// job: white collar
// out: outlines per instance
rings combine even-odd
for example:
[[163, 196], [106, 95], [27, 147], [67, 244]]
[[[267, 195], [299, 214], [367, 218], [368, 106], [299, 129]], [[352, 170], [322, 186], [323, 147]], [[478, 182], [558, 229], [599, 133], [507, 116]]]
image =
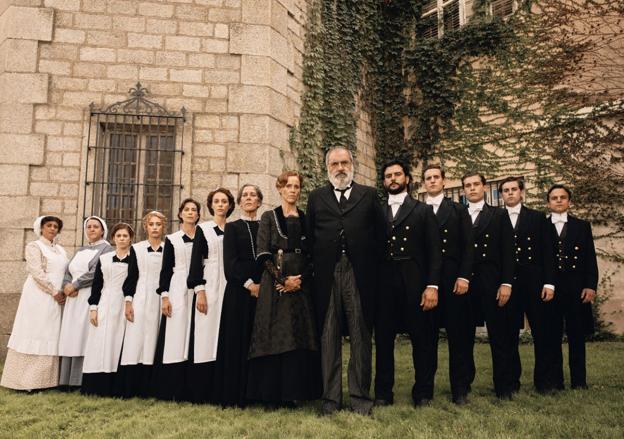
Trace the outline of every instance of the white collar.
[[259, 219], [256, 215], [256, 218], [252, 219], [252, 218], [244, 214], [241, 214], [239, 218], [245, 221], [259, 221]]
[[88, 243], [88, 246], [92, 247], [95, 246], [105, 243], [107, 243], [108, 242], [104, 239], [101, 239], [93, 243]]
[[480, 202], [474, 203], [469, 201], [469, 209], [470, 211], [481, 210], [483, 209], [485, 202], [485, 200], [481, 200]]
[[405, 191], [398, 194], [388, 194], [388, 203], [389, 205], [394, 204], [402, 204], [407, 196], [408, 195], [407, 191]]
[[517, 206], [512, 207], [508, 207], [508, 206], [505, 207], [509, 215], [510, 214], [519, 214], [521, 210], [522, 206], [522, 204], [521, 202], [516, 205]]
[[553, 224], [558, 223], [567, 223], [568, 221], [568, 216], [567, 211], [560, 214], [558, 213], [551, 213], [551, 221]]
[[347, 193], [352, 189], [353, 185], [353, 181], [351, 181], [344, 189], [340, 189], [332, 185], [334, 192], [341, 193]]
[[444, 192], [442, 192], [434, 197], [427, 195], [426, 200], [426, 204], [439, 206], [443, 200], [444, 198]]

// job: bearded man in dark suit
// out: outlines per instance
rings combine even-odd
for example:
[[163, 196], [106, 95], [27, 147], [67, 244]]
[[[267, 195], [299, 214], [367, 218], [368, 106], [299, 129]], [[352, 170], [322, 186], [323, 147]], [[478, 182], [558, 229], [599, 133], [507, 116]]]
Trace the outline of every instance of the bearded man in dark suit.
[[412, 388], [412, 401], [415, 406], [428, 404], [433, 399], [435, 374], [437, 367], [437, 354], [438, 332], [436, 311], [441, 263], [441, 242], [435, 217], [431, 209], [426, 205], [411, 197], [409, 191], [412, 181], [409, 165], [399, 160], [393, 160], [382, 166], [383, 184], [389, 196], [385, 204], [386, 215], [387, 240], [376, 310], [375, 336], [376, 348], [375, 405], [390, 405], [393, 401], [394, 369], [394, 344], [397, 333], [407, 332], [411, 340], [414, 371], [414, 384]]
[[342, 337], [343, 333], [349, 334], [350, 354], [348, 370], [348, 381], [351, 407], [355, 412], [370, 416], [373, 403], [370, 394], [372, 350], [372, 336], [377, 278], [385, 226], [383, 215], [375, 189], [353, 182], [354, 166], [352, 154], [348, 149], [337, 147], [329, 150], [326, 155], [326, 164], [329, 184], [313, 191], [308, 198], [307, 213], [309, 246], [312, 250], [314, 269], [314, 291], [313, 296], [321, 344], [321, 360], [323, 380], [323, 397], [322, 414], [329, 415], [340, 409], [342, 402]]

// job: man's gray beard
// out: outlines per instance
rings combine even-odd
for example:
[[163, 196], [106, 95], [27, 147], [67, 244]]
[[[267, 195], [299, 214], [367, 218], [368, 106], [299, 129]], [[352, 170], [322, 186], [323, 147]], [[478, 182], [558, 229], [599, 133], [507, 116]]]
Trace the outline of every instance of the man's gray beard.
[[353, 179], [353, 171], [346, 171], [347, 176], [343, 179], [337, 178], [332, 176], [330, 172], [328, 171], [327, 173], [328, 179], [333, 186], [338, 189], [346, 189], [352, 183]]

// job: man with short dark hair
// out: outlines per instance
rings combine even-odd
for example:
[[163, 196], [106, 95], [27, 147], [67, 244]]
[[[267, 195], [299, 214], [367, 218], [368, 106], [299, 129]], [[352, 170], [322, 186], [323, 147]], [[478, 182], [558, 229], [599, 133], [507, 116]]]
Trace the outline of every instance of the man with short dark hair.
[[503, 209], [491, 206], [484, 202], [486, 178], [480, 173], [469, 173], [462, 177], [463, 190], [469, 202], [468, 210], [473, 224], [474, 254], [472, 277], [469, 289], [476, 317], [476, 324], [481, 325], [485, 322], [492, 354], [494, 390], [498, 398], [504, 400], [511, 400], [513, 388], [512, 377], [513, 331], [518, 329], [514, 317], [513, 311], [508, 304], [511, 293], [514, 269], [514, 252], [513, 229], [508, 216]]
[[467, 404], [467, 395], [475, 374], [475, 366], [473, 354], [474, 327], [469, 290], [474, 249], [473, 244], [471, 219], [465, 206], [444, 196], [445, 174], [443, 167], [434, 164], [426, 166], [422, 173], [422, 180], [427, 193], [425, 201], [431, 208], [438, 221], [438, 234], [441, 240], [442, 262], [438, 306], [439, 326], [446, 328], [449, 353], [449, 376], [451, 388], [452, 401], [459, 405]]
[[307, 212], [307, 239], [314, 263], [314, 289], [313, 296], [321, 347], [321, 361], [323, 380], [323, 397], [322, 414], [329, 415], [340, 409], [342, 402], [342, 333], [345, 328], [349, 336], [350, 352], [348, 371], [348, 381], [351, 407], [355, 412], [370, 416], [373, 403], [370, 394], [372, 359], [372, 337], [377, 279], [377, 275], [385, 229], [383, 214], [374, 188], [357, 184], [353, 181], [354, 171], [353, 156], [347, 148], [337, 147], [329, 150], [326, 155], [328, 184], [311, 192], [308, 199]]
[[437, 368], [437, 348], [438, 334], [435, 309], [438, 301], [438, 289], [441, 261], [440, 241], [435, 218], [432, 212], [426, 205], [411, 197], [409, 191], [412, 181], [408, 165], [400, 160], [393, 160], [383, 165], [381, 169], [384, 187], [387, 191], [386, 214], [387, 239], [385, 255], [386, 259], [382, 266], [376, 311], [375, 332], [376, 352], [375, 405], [390, 405], [393, 401], [394, 369], [394, 345], [396, 334], [407, 331], [411, 340], [414, 371], [414, 384], [412, 388], [412, 401], [415, 406], [427, 405], [433, 398], [435, 372]]
[[571, 388], [587, 389], [585, 355], [585, 336], [593, 334], [594, 324], [591, 305], [595, 298], [599, 275], [591, 224], [568, 214], [572, 193], [566, 186], [560, 184], [551, 186], [547, 195], [548, 207], [551, 212], [551, 232], [555, 256], [555, 277], [556, 297], [555, 295], [557, 349], [556, 354], [556, 387], [563, 390], [563, 363], [561, 343], [564, 323], [569, 345], [569, 360]]
[[[535, 361], [533, 379], [536, 390], [541, 393], [549, 393], [556, 390], [554, 371], [555, 362], [553, 356], [557, 348], [552, 325], [553, 299], [555, 291], [554, 282], [554, 257], [549, 223], [544, 213], [528, 208], [523, 204], [524, 194], [524, 180], [519, 177], [507, 177], [499, 183], [499, 192], [503, 197], [505, 208], [514, 229], [513, 233], [515, 245], [515, 270], [511, 303], [517, 314], [518, 328], [523, 327], [525, 312], [528, 319], [533, 339]], [[514, 330], [512, 377], [515, 391], [520, 389], [521, 363], [519, 352], [519, 330]]]

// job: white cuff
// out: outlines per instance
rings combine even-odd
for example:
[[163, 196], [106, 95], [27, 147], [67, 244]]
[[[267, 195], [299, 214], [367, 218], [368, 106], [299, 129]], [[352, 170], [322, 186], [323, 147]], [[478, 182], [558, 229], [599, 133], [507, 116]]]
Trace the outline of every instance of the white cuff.
[[206, 289], [206, 288], [205, 284], [201, 284], [194, 287], [194, 289], [195, 294], [196, 294], [200, 291], [205, 291]]
[[470, 282], [468, 279], [460, 277], [456, 278], [459, 280], [462, 280], [469, 284]]
[[438, 285], [427, 285], [427, 288], [432, 288], [438, 290]]
[[253, 280], [251, 279], [247, 279], [243, 285], [246, 289], [250, 289], [248, 288], [253, 284], [254, 284]]
[[133, 301], [133, 297], [131, 296], [125, 296], [124, 298], [125, 302], [127, 302], [132, 303]]
[[507, 287], [512, 288], [512, 285], [508, 283], [502, 283], [501, 286], [509, 286]]
[[98, 309], [98, 305], [90, 305], [89, 307], [89, 311], [97, 311]]
[[166, 291], [162, 292], [161, 293], [161, 297], [165, 298], [164, 297], [168, 298], [169, 297], [169, 293]]
[[554, 293], [555, 287], [555, 286], [551, 284], [544, 284], [543, 288], [547, 288], [552, 290]]

